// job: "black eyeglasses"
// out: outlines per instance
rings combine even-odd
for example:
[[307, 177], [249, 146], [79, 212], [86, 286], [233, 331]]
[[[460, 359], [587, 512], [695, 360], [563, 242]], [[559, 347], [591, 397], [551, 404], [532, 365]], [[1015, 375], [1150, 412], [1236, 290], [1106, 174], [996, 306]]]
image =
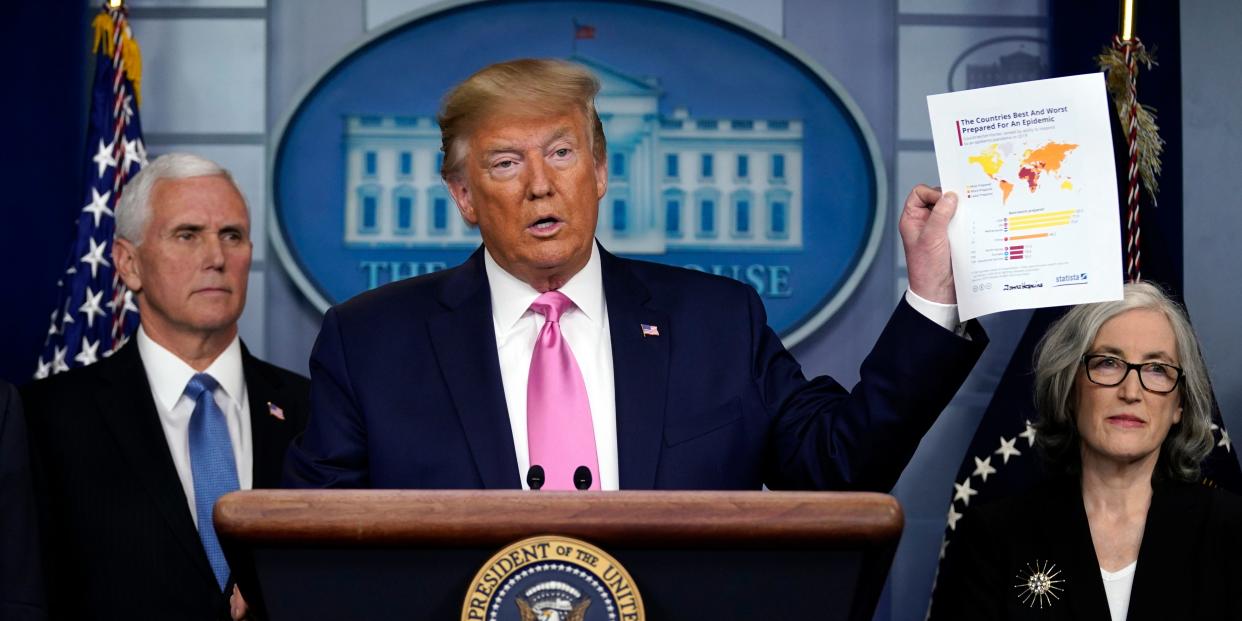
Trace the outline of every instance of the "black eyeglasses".
[[1111, 355], [1087, 354], [1082, 357], [1088, 379], [1094, 383], [1104, 386], [1118, 386], [1125, 380], [1131, 370], [1136, 370], [1142, 387], [1148, 391], [1160, 394], [1167, 394], [1175, 390], [1183, 375], [1183, 370], [1175, 365], [1159, 362], [1131, 363]]

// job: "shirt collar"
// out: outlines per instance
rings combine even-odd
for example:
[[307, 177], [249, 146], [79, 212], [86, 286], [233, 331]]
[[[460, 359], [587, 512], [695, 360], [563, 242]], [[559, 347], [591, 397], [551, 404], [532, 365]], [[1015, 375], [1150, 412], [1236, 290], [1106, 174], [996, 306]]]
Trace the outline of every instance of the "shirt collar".
[[[171, 411], [181, 397], [189, 380], [198, 372], [173, 353], [150, 338], [140, 325], [137, 336], [137, 344], [154, 398], [158, 400], [165, 410]], [[242, 400], [244, 385], [244, 374], [241, 357], [240, 337], [236, 336], [229, 345], [204, 372], [212, 376], [229, 398], [239, 405]]]
[[[528, 284], [504, 270], [492, 257], [489, 250], [485, 248], [484, 259], [491, 294], [493, 318], [497, 328], [502, 332], [510, 330], [527, 311], [540, 293]], [[588, 320], [594, 323], [601, 321], [604, 308], [601, 262], [597, 243], [592, 243], [592, 252], [587, 264], [564, 285], [559, 290], [568, 297]]]

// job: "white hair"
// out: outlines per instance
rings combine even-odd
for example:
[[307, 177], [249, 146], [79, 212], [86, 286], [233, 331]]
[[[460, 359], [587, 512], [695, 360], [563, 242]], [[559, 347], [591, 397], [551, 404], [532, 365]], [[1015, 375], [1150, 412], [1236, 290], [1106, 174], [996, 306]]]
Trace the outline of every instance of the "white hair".
[[245, 199], [229, 171], [211, 160], [190, 153], [168, 153], [151, 161], [136, 175], [127, 182], [115, 209], [116, 236], [139, 246], [151, 215], [150, 197], [153, 189], [158, 181], [211, 176], [224, 176], [243, 198], [244, 205]]

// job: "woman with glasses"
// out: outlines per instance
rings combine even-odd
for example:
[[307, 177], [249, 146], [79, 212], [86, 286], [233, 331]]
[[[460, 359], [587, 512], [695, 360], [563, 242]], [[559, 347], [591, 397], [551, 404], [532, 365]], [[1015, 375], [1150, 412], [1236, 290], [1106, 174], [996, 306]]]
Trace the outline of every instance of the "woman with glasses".
[[1207, 372], [1196, 338], [1183, 310], [1150, 283], [1126, 284], [1124, 300], [1076, 306], [1048, 330], [1037, 351], [1035, 365], [1036, 445], [1054, 476], [1029, 493], [980, 508], [959, 520], [934, 599], [933, 620], [1075, 619], [1109, 621], [1136, 620], [1242, 619], [1242, 499], [1200, 483], [1200, 464], [1215, 444], [1211, 426], [1212, 398]]

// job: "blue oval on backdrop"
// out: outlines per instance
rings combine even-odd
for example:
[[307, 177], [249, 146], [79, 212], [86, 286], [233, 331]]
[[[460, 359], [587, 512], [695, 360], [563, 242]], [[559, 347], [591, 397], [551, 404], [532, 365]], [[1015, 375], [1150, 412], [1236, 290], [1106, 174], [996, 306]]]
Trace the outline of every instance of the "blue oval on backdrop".
[[771, 325], [791, 346], [826, 321], [849, 296], [877, 250], [883, 219], [883, 170], [872, 134], [850, 99], [832, 79], [785, 43], [728, 16], [678, 5], [516, 0], [454, 6], [416, 15], [367, 39], [332, 67], [304, 95], [279, 131], [272, 168], [272, 240], [283, 262], [306, 296], [321, 310], [377, 285], [459, 264], [480, 244], [479, 232], [465, 225], [438, 177], [440, 138], [434, 118], [444, 92], [486, 64], [521, 57], [562, 57], [589, 67], [603, 82], [596, 104], [609, 141], [609, 191], [601, 202], [597, 235], [604, 247], [617, 254], [717, 273], [752, 284], [763, 298]]

